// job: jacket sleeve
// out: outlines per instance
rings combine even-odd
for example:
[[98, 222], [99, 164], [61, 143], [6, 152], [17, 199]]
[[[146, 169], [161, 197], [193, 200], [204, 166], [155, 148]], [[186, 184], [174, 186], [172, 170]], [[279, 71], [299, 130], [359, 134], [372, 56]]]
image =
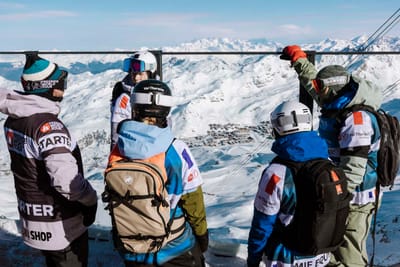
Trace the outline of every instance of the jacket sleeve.
[[[194, 233], [197, 237], [204, 236], [207, 232], [207, 228], [206, 213], [202, 188], [201, 186], [203, 182], [198, 166], [186, 143], [179, 139], [175, 139], [167, 152], [166, 161], [166, 168], [169, 181], [170, 195], [170, 202], [173, 203], [179, 203]], [[179, 199], [176, 195], [180, 195]]]
[[181, 199], [181, 203], [182, 207], [185, 212], [188, 221], [192, 228], [195, 235], [197, 236], [201, 236], [205, 235], [207, 231], [207, 227], [206, 214], [203, 196], [203, 191], [200, 185], [195, 191], [182, 195]]
[[117, 131], [119, 123], [124, 120], [129, 119], [131, 118], [131, 114], [130, 97], [128, 93], [124, 92], [116, 99], [114, 104], [111, 107], [110, 125], [111, 127], [111, 150], [116, 143], [117, 143], [118, 137]]
[[272, 232], [276, 219], [277, 215], [267, 215], [261, 212], [254, 208], [254, 213], [249, 234], [248, 243], [248, 255], [247, 262], [248, 266], [258, 266], [261, 261], [264, 250], [268, 240]]
[[38, 139], [39, 144], [40, 154], [43, 158], [46, 170], [50, 178], [52, 187], [64, 197], [70, 201], [77, 201], [86, 206], [91, 206], [97, 203], [97, 194], [88, 181], [84, 178], [81, 157], [79, 149], [76, 143], [72, 141], [68, 131], [60, 121], [54, 121], [49, 124], [56, 125], [55, 130], [42, 133]]
[[110, 150], [111, 152], [117, 142], [118, 138], [117, 130], [119, 122], [112, 122], [111, 120], [111, 139]]
[[317, 72], [318, 72], [314, 65], [307, 59], [305, 58], [299, 58], [293, 65], [294, 68], [298, 75], [299, 80], [301, 84], [317, 103], [319, 105], [320, 105], [320, 101], [312, 83], [312, 80], [316, 78]]
[[372, 137], [374, 134], [374, 128], [370, 116], [365, 111], [357, 111], [350, 114], [346, 119], [340, 130], [340, 136], [339, 140], [340, 150], [340, 165], [343, 169], [348, 179], [348, 187], [350, 192], [354, 191], [356, 187], [362, 183], [366, 170], [368, 160], [368, 156], [372, 141]]

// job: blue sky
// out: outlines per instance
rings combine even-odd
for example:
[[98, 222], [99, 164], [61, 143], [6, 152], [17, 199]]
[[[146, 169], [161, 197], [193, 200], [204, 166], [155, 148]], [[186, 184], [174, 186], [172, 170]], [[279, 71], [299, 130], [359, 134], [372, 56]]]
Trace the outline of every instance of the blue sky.
[[[0, 51], [29, 50], [67, 50], [84, 51], [93, 50], [98, 51], [119, 49], [134, 50], [144, 47], [153, 48], [178, 45], [182, 43], [205, 37], [224, 37], [234, 39], [246, 39], [263, 38], [285, 44], [317, 42], [326, 38], [343, 39], [351, 39], [363, 34], [370, 36], [400, 7], [399, 0], [367, 0], [307, 1], [231, 0], [204, 0], [200, 1], [178, 0], [127, 1], [123, 0], [82, 0], [43, 0], [37, 1], [19, 0], [1, 0], [0, 5]], [[400, 36], [400, 23], [387, 34], [391, 36]]]

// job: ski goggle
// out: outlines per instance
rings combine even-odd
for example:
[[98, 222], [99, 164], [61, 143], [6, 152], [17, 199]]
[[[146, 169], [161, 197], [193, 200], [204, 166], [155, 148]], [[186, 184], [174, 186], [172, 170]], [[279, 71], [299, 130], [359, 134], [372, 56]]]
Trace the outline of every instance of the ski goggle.
[[349, 76], [344, 75], [342, 76], [335, 76], [327, 78], [321, 79], [317, 78], [317, 79], [312, 80], [312, 84], [315, 90], [318, 94], [322, 93], [325, 88], [330, 86], [341, 85], [346, 85], [349, 81]]
[[131, 96], [131, 103], [134, 104], [141, 104], [154, 105], [161, 106], [170, 107], [174, 106], [174, 99], [172, 96], [159, 94], [155, 93], [132, 93]]
[[272, 120], [271, 123], [273, 127], [278, 127], [293, 126], [297, 126], [301, 123], [310, 123], [312, 120], [311, 114], [301, 114], [291, 113], [290, 115], [284, 116], [280, 116]]
[[146, 65], [144, 61], [132, 58], [125, 58], [123, 62], [123, 71], [128, 72], [142, 72], [146, 71]]
[[25, 91], [32, 91], [43, 90], [43, 91], [51, 89], [57, 89], [62, 90], [64, 91], [67, 87], [67, 80], [68, 72], [63, 70], [56, 70], [49, 78], [45, 80], [35, 81], [27, 81], [21, 77], [21, 82], [23, 87]]

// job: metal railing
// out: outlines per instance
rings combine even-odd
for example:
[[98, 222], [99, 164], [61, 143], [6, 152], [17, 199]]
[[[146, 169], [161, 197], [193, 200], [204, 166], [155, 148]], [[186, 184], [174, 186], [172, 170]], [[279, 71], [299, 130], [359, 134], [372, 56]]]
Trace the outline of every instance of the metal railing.
[[[156, 56], [157, 62], [157, 72], [161, 80], [163, 79], [162, 70], [162, 57], [165, 55], [179, 55], [183, 56], [188, 55], [255, 55], [280, 55], [281, 51], [173, 51], [149, 50]], [[71, 55], [75, 54], [80, 55], [84, 54], [91, 55], [96, 54], [100, 55], [109, 54], [116, 54], [127, 55], [135, 53], [136, 51], [124, 50], [126, 51], [0, 51], [0, 55], [2, 54], [6, 55], [19, 54], [23, 55], [29, 53], [36, 52], [39, 54], [48, 54]], [[369, 55], [400, 55], [400, 51], [323, 51], [305, 50], [306, 53], [310, 62], [315, 63], [315, 56], [320, 55]], [[312, 112], [313, 110], [313, 99], [305, 90], [302, 85], [299, 85], [299, 101], [303, 103], [309, 107]]]

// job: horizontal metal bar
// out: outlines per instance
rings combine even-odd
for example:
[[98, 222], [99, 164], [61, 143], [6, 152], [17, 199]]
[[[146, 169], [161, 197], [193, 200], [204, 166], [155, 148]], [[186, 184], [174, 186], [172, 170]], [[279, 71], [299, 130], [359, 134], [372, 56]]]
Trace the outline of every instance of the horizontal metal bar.
[[[262, 51], [191, 51], [169, 51], [153, 50], [149, 51], [163, 55], [280, 55], [282, 52]], [[306, 53], [318, 55], [375, 55], [394, 54], [392, 55], [400, 54], [400, 51], [319, 51], [305, 51]], [[65, 55], [72, 54], [132, 54], [137, 51], [36, 51], [37, 53], [42, 54], [67, 54]], [[0, 51], [0, 54], [25, 54], [33, 51]]]

